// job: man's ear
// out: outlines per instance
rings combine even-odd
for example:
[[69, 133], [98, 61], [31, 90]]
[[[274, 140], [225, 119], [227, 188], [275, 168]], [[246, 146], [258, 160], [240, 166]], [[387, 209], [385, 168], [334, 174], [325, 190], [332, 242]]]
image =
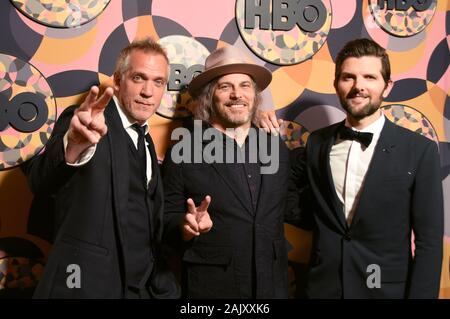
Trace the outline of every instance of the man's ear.
[[388, 80], [388, 81], [382, 95], [384, 99], [385, 98], [389, 95], [389, 94], [391, 91], [393, 87], [394, 83], [392, 80]]
[[119, 91], [120, 86], [121, 76], [118, 72], [115, 72], [113, 76], [113, 83], [114, 81], [113, 86], [115, 91]]

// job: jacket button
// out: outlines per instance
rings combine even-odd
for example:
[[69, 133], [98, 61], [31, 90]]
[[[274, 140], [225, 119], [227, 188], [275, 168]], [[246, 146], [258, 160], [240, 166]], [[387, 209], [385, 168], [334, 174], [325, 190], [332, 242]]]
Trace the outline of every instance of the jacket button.
[[351, 241], [352, 238], [351, 237], [349, 234], [345, 234], [343, 238], [347, 241]]

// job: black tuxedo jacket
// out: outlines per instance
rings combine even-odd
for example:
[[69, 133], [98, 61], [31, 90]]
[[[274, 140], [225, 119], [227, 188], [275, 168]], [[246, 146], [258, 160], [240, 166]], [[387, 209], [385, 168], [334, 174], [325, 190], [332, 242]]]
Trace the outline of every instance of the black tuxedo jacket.
[[[125, 270], [124, 256], [125, 238], [121, 225], [127, 210], [129, 183], [129, 174], [127, 134], [112, 99], [105, 111], [105, 118], [109, 133], [99, 141], [94, 155], [88, 163], [80, 167], [67, 166], [64, 158], [63, 137], [69, 126], [75, 107], [70, 107], [63, 112], [56, 123], [52, 136], [46, 146], [45, 152], [26, 163], [23, 167], [35, 196], [31, 211], [29, 224], [30, 232], [49, 239], [53, 237], [54, 244], [42, 277], [34, 296], [38, 298], [120, 298], [124, 296]], [[154, 201], [152, 240], [156, 251], [153, 271], [148, 281], [140, 283], [139, 289], [145, 289], [153, 298], [177, 297], [178, 293], [173, 275], [167, 271], [158, 253], [163, 227], [163, 189], [154, 148], [150, 147], [153, 166], [153, 178], [157, 178], [157, 186]], [[66, 268], [72, 264], [79, 265], [81, 272], [81, 288], [68, 289], [66, 282], [69, 275]], [[42, 232], [49, 222], [54, 224], [52, 236]]]
[[[262, 174], [257, 209], [253, 209], [251, 203], [245, 201], [243, 194], [248, 191], [247, 185], [239, 185], [230, 172], [230, 165], [223, 163], [206, 163], [204, 157], [202, 163], [174, 163], [170, 148], [166, 155], [162, 168], [165, 194], [165, 221], [167, 225], [168, 233], [180, 231], [179, 225], [187, 210], [186, 200], [192, 197], [197, 207], [207, 194], [212, 198], [208, 211], [213, 222], [212, 230], [191, 240], [184, 248], [182, 255], [185, 295], [190, 298], [241, 298], [251, 296], [253, 287], [255, 298], [288, 298], [287, 272], [288, 268], [287, 245], [284, 234], [285, 207], [289, 170], [289, 159], [288, 151], [283, 142], [277, 137], [268, 136], [267, 142], [276, 138], [279, 142], [279, 168], [275, 174]], [[252, 287], [252, 276], [256, 286]], [[189, 139], [194, 140], [193, 133]]]
[[[316, 202], [314, 214], [314, 234], [311, 264], [308, 276], [307, 293], [310, 298], [434, 298], [438, 296], [441, 271], [443, 236], [443, 201], [439, 159], [436, 144], [424, 137], [394, 124], [386, 119], [363, 184], [358, 205], [351, 225], [347, 225], [344, 215], [342, 205], [337, 196], [332, 178], [329, 160], [330, 151], [335, 141], [337, 129], [340, 123], [321, 129], [311, 134], [307, 143], [306, 158], [306, 169], [311, 189]], [[411, 255], [411, 230], [415, 235], [415, 255]], [[377, 282], [375, 271], [378, 266], [380, 287], [368, 288]]]

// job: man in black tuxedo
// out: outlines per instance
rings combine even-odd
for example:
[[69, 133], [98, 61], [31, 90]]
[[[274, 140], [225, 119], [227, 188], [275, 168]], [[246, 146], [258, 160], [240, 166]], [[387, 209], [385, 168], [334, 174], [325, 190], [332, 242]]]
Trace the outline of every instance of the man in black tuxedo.
[[243, 53], [232, 46], [216, 50], [206, 59], [204, 72], [193, 79], [189, 86], [189, 92], [197, 98], [196, 117], [204, 121], [197, 121], [192, 132], [186, 130], [182, 140], [166, 153], [163, 168], [165, 199], [165, 217], [168, 233], [180, 234], [181, 225], [184, 241], [182, 256], [184, 295], [189, 298], [288, 298], [288, 272], [287, 243], [284, 236], [284, 220], [294, 220], [293, 216], [285, 216], [285, 208], [289, 170], [288, 150], [280, 139], [258, 130], [252, 124], [258, 111], [261, 91], [270, 83], [272, 77], [270, 71], [247, 60]]
[[[443, 235], [443, 200], [439, 158], [436, 144], [424, 137], [394, 124], [385, 118], [380, 108], [383, 98], [387, 97], [393, 85], [390, 76], [390, 64], [385, 50], [372, 40], [360, 39], [347, 43], [337, 56], [334, 86], [341, 103], [347, 114], [345, 121], [315, 131], [309, 137], [306, 150], [306, 172], [316, 203], [311, 225], [313, 232], [313, 246], [306, 293], [312, 298], [434, 298], [438, 296], [441, 270]], [[295, 176], [301, 178], [305, 168], [301, 165], [303, 160], [299, 159]], [[415, 249], [412, 254], [411, 235], [413, 230]]]
[[174, 275], [166, 269], [160, 250], [163, 222], [163, 192], [156, 154], [146, 123], [159, 105], [167, 82], [169, 61], [163, 49], [149, 38], [134, 42], [122, 50], [117, 61], [113, 89], [108, 87], [99, 98], [99, 88], [93, 87], [80, 107], [69, 107], [61, 114], [44, 152], [23, 165], [35, 197], [30, 218], [36, 226], [36, 220], [50, 218], [54, 226], [53, 237], [54, 246], [34, 296], [38, 298], [176, 298], [179, 294]]

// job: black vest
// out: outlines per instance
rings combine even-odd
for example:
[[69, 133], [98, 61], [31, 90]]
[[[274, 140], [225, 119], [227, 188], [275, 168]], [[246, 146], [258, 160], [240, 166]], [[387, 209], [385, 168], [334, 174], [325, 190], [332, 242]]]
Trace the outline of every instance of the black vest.
[[154, 205], [154, 198], [157, 182], [157, 176], [154, 163], [152, 163], [152, 179], [146, 186], [146, 182], [145, 172], [141, 166], [137, 150], [130, 137], [128, 138], [129, 168], [130, 177], [129, 182], [129, 194], [126, 215], [122, 219], [126, 224], [120, 226], [124, 231], [126, 277], [126, 286], [130, 289], [140, 290], [144, 288], [153, 268], [152, 236], [153, 232], [153, 225], [152, 225]]

